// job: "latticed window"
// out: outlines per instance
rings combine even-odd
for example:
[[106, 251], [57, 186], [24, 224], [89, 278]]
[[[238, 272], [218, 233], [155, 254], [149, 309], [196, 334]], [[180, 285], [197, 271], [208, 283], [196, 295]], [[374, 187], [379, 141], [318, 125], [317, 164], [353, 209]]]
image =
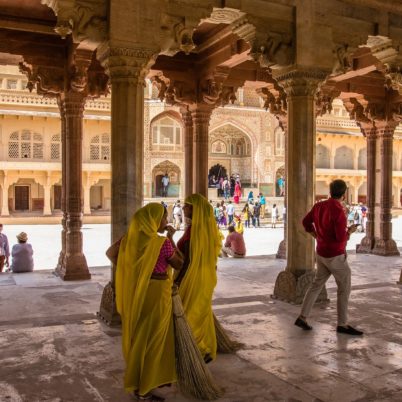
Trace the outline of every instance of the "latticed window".
[[10, 135], [9, 139], [8, 150], [8, 154], [9, 158], [18, 159], [43, 159], [43, 149], [44, 151], [43, 136], [38, 133], [33, 133], [28, 130], [23, 130], [20, 132], [15, 132]]
[[60, 134], [56, 134], [51, 137], [51, 159], [54, 160], [60, 160], [61, 154], [61, 138]]
[[91, 140], [90, 147], [90, 160], [101, 160], [106, 161], [110, 160], [110, 135], [105, 133], [106, 134], [98, 135], [94, 136]]
[[173, 119], [168, 117], [164, 117], [157, 121], [153, 124], [152, 133], [152, 143], [155, 145], [163, 145], [172, 146], [181, 144], [181, 128], [179, 123]]

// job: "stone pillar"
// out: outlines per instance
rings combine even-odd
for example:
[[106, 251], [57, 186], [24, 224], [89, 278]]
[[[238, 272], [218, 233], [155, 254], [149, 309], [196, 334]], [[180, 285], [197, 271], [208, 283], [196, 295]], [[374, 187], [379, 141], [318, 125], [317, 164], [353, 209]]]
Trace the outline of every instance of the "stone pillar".
[[367, 145], [367, 211], [366, 234], [359, 245], [356, 246], [356, 253], [370, 253], [374, 246], [375, 240], [374, 232], [375, 220], [376, 189], [376, 164], [377, 142], [376, 129], [372, 123], [359, 123], [362, 133], [366, 137]]
[[[287, 214], [287, 233], [286, 237], [287, 255], [287, 265], [286, 270], [280, 273], [277, 278], [274, 291], [274, 297], [297, 304], [301, 303], [305, 293], [314, 276], [315, 255], [313, 238], [305, 232], [301, 222], [306, 213], [310, 210], [314, 203], [315, 185], [315, 145], [316, 141], [315, 122], [315, 104], [314, 97], [319, 81], [325, 79], [325, 74], [319, 71], [305, 70], [291, 70], [275, 75], [277, 80], [287, 93], [288, 110], [288, 134], [286, 138], [286, 176]], [[325, 288], [317, 300], [327, 299]]]
[[392, 215], [391, 211], [392, 207], [392, 174], [393, 152], [393, 135], [398, 123], [391, 121], [376, 121], [377, 135], [379, 139], [380, 151], [380, 175], [381, 179], [380, 202], [380, 217], [379, 232], [376, 236], [374, 247], [372, 251], [372, 254], [384, 256], [400, 255], [396, 243], [392, 238]]
[[61, 174], [62, 178], [61, 195], [61, 208], [62, 216], [61, 223], [62, 227], [61, 236], [61, 250], [59, 256], [57, 265], [55, 271], [59, 276], [63, 270], [64, 264], [64, 260], [66, 249], [67, 216], [66, 209], [66, 124], [64, 102], [64, 96], [60, 95], [56, 97], [60, 113], [61, 125]]
[[193, 122], [191, 113], [186, 109], [182, 109], [181, 112], [182, 118], [184, 125], [184, 175], [185, 179], [184, 188], [184, 196], [187, 197], [193, 193]]
[[90, 181], [90, 174], [89, 171], [86, 175], [86, 178], [84, 188], [84, 205], [83, 209], [84, 215], [91, 215], [90, 200], [90, 190], [91, 186]]
[[[285, 191], [284, 200], [284, 206], [286, 209], [286, 219], [284, 222], [284, 237], [282, 241], [280, 242], [277, 253], [276, 254], [276, 258], [281, 259], [286, 259], [286, 254], [287, 246], [286, 248], [287, 226], [288, 219], [287, 212], [287, 191]], [[287, 137], [288, 133], [287, 132], [288, 129], [287, 116], [281, 116], [283, 117], [279, 118], [282, 127], [284, 131], [285, 139], [285, 170], [287, 173], [287, 153], [286, 149]], [[285, 174], [285, 185], [287, 182], [287, 178]]]
[[[106, 49], [100, 58], [109, 72], [112, 86], [111, 97], [111, 132], [112, 142], [111, 146], [112, 194], [111, 217], [112, 225], [111, 242], [115, 242], [126, 233], [131, 219], [136, 210], [142, 207], [143, 203], [144, 147], [144, 95], [145, 77], [150, 67], [154, 63], [156, 52], [145, 49], [112, 48]], [[115, 267], [111, 266], [111, 281], [105, 286], [102, 296], [98, 316], [109, 325], [114, 325], [120, 323], [120, 317], [117, 312], [115, 302]]]
[[208, 198], [208, 144], [209, 124], [212, 111], [212, 107], [208, 105], [197, 105], [194, 109], [190, 109], [193, 121], [194, 138], [193, 145], [193, 192], [198, 193]]
[[85, 102], [85, 98], [83, 94], [71, 91], [64, 94], [64, 109], [66, 125], [66, 135], [65, 150], [66, 164], [65, 162], [66, 173], [65, 177], [66, 211], [67, 218], [66, 225], [66, 245], [63, 265], [58, 272], [59, 276], [64, 280], [82, 280], [91, 278], [83, 251], [82, 224], [82, 208], [81, 204], [82, 194], [82, 143], [83, 121], [83, 113]]
[[49, 172], [47, 175], [46, 182], [44, 186], [44, 202], [43, 215], [50, 215], [52, 214], [51, 207], [51, 186]]
[[5, 174], [2, 187], [2, 205], [1, 214], [4, 218], [4, 216], [8, 216], [10, 215], [9, 213], [8, 198], [9, 182], [6, 173]]

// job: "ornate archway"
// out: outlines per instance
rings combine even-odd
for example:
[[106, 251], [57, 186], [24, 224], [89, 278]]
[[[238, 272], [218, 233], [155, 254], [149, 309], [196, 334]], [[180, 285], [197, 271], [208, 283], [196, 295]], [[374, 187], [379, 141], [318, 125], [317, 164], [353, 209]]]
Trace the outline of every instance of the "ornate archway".
[[177, 165], [167, 160], [158, 164], [153, 168], [152, 175], [153, 180], [152, 183], [152, 197], [162, 197], [162, 178], [167, 174], [169, 178], [169, 182], [168, 191], [167, 197], [180, 197], [180, 181], [181, 173], [180, 169]]

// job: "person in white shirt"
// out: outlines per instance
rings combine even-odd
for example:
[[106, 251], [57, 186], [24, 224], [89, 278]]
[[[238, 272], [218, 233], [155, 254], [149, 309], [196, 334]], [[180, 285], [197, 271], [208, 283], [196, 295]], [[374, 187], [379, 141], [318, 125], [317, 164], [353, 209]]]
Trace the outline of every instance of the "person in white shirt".
[[167, 173], [162, 178], [162, 196], [165, 197], [168, 195], [169, 177]]
[[228, 225], [231, 225], [233, 222], [234, 218], [235, 208], [231, 201], [229, 200], [226, 208], [226, 212], [228, 217]]
[[18, 236], [17, 234], [18, 243], [13, 246], [11, 254], [12, 258], [11, 271], [15, 273], [32, 272], [34, 267], [33, 258], [33, 250], [31, 244], [27, 243], [28, 237], [25, 232], [21, 232]]
[[275, 205], [277, 204], [273, 204], [271, 212], [271, 226], [272, 228], [276, 228], [277, 218], [278, 220], [279, 215], [279, 211], [277, 206]]
[[181, 225], [182, 221], [182, 209], [180, 204], [180, 200], [177, 200], [177, 201], [174, 206], [173, 211], [174, 225], [176, 230], [180, 230]]

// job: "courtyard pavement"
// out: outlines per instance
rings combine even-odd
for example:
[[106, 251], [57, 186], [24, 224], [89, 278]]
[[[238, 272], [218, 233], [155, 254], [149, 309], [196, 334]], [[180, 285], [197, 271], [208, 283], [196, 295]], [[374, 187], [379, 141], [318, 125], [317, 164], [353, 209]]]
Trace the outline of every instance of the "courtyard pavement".
[[[396, 285], [402, 266], [400, 257], [380, 257], [369, 255], [357, 255], [352, 251], [349, 256], [353, 274], [353, 287], [350, 305], [350, 322], [365, 331], [364, 337], [350, 337], [335, 332], [336, 318], [336, 285], [332, 279], [328, 284], [328, 292], [331, 302], [315, 306], [311, 320], [313, 331], [305, 332], [292, 325], [301, 307], [271, 299], [276, 276], [285, 266], [285, 261], [276, 259], [272, 256], [250, 256], [244, 259], [220, 259], [218, 267], [218, 282], [213, 301], [215, 314], [232, 336], [246, 346], [234, 355], [220, 355], [210, 366], [215, 379], [226, 390], [221, 402], [253, 402], [276, 401], [299, 402], [402, 401], [402, 286]], [[122, 382], [124, 365], [121, 355], [121, 337], [119, 328], [109, 328], [96, 318], [103, 287], [109, 281], [109, 267], [91, 267], [92, 277], [91, 281], [63, 282], [48, 269], [26, 274], [0, 273], [0, 402], [50, 402], [131, 401], [130, 397], [124, 393]], [[246, 234], [257, 249], [266, 252], [276, 249], [275, 239], [283, 230], [252, 229]], [[83, 231], [88, 241], [94, 233], [92, 256], [103, 254], [107, 241], [103, 239], [97, 226]], [[170, 402], [195, 401], [183, 395], [174, 387], [158, 391]], [[49, 252], [52, 236], [44, 230], [35, 232], [46, 237]], [[9, 235], [12, 228], [7, 226], [6, 230]]]

